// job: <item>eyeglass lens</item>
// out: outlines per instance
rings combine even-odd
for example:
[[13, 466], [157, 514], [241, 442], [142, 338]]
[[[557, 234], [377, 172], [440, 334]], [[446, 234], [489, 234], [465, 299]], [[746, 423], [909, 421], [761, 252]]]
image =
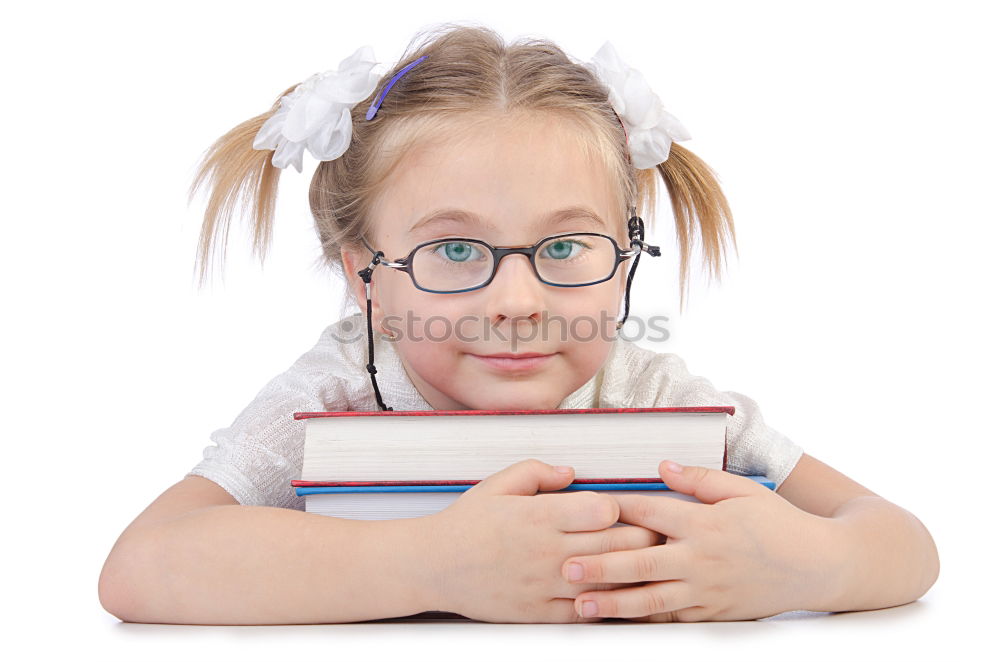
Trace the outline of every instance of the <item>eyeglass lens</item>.
[[[565, 235], [544, 241], [535, 249], [535, 265], [542, 280], [559, 285], [582, 285], [601, 281], [609, 277], [617, 265], [617, 252], [614, 243], [607, 237], [591, 235]], [[419, 248], [413, 258], [412, 267], [414, 279], [420, 288], [439, 291], [455, 291], [477, 287], [485, 283], [493, 272], [493, 256], [486, 246], [474, 242], [445, 239]]]

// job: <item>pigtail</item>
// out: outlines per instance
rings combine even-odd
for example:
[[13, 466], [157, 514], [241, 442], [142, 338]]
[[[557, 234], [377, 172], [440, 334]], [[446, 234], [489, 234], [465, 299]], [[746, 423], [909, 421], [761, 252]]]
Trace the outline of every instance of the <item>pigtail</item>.
[[207, 182], [210, 192], [203, 222], [195, 265], [199, 288], [203, 285], [221, 233], [223, 265], [225, 261], [230, 222], [236, 207], [249, 208], [253, 222], [253, 254], [264, 261], [271, 238], [278, 183], [281, 170], [271, 163], [273, 150], [255, 150], [252, 145], [260, 127], [280, 108], [280, 97], [294, 90], [295, 85], [281, 94], [270, 110], [240, 124], [215, 141], [202, 157], [188, 195], [189, 206], [199, 188]]
[[[700, 236], [704, 261], [703, 266], [711, 277], [721, 279], [722, 268], [726, 263], [726, 242], [731, 241], [738, 258], [734, 225], [731, 210], [715, 174], [705, 162], [688, 150], [674, 143], [667, 159], [656, 167], [666, 185], [672, 206], [680, 252], [680, 306], [683, 311], [688, 283], [688, 273], [693, 242], [696, 233]], [[651, 194], [653, 186], [641, 187]], [[654, 178], [650, 169], [650, 185]]]

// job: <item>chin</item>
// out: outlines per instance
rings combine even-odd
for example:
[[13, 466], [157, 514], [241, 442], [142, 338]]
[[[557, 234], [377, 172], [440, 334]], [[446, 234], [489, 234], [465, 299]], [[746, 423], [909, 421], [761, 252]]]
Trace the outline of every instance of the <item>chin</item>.
[[478, 392], [468, 399], [468, 404], [472, 409], [505, 411], [522, 410], [556, 409], [566, 395], [553, 394], [550, 389], [541, 384], [533, 385], [523, 382], [510, 382], [501, 386], [493, 386], [482, 392]]

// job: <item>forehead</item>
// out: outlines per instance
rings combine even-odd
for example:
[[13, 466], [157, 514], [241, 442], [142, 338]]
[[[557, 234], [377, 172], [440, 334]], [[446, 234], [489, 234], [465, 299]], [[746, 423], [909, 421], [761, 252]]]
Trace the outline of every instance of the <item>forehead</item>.
[[594, 139], [580, 133], [578, 126], [551, 115], [529, 119], [503, 120], [459, 126], [452, 132], [423, 142], [405, 153], [384, 184], [373, 214], [378, 237], [421, 238], [433, 232], [474, 228], [493, 237], [533, 236], [550, 228], [555, 230], [569, 222], [585, 223], [588, 230], [613, 233], [622, 222], [618, 187], [604, 161], [586, 141]]

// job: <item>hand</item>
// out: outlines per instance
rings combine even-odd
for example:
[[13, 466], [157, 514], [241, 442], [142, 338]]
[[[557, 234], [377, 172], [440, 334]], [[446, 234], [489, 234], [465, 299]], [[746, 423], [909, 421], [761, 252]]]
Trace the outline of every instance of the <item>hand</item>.
[[555, 494], [535, 494], [541, 490], [559, 490], [572, 483], [573, 473], [559, 474], [553, 466], [537, 460], [526, 460], [510, 466], [480, 481], [444, 510], [429, 516], [432, 576], [427, 583], [433, 593], [430, 609], [457, 613], [473, 619], [492, 622], [568, 623], [601, 621], [601, 618], [582, 618], [575, 612], [573, 599], [582, 591], [623, 586], [618, 584], [580, 583], [571, 585], [560, 576], [561, 563], [567, 556], [647, 548], [663, 538], [639, 526], [613, 526], [620, 516], [617, 501], [609, 495], [586, 491]]
[[[667, 542], [641, 550], [611, 552], [593, 556], [568, 558], [563, 566], [563, 576], [570, 580], [570, 563], [582, 566], [579, 582], [647, 583], [642, 586], [579, 594], [575, 604], [582, 615], [660, 622], [669, 621], [742, 620], [761, 618], [796, 609], [807, 609], [811, 601], [832, 591], [825, 550], [832, 549], [833, 530], [826, 519], [799, 509], [773, 491], [745, 477], [692, 465], [675, 474], [665, 461], [659, 465], [660, 476], [671, 489], [696, 497], [701, 503], [665, 497], [623, 494], [615, 495], [620, 508], [620, 520], [664, 534]], [[584, 609], [586, 601], [597, 605], [593, 614]]]

